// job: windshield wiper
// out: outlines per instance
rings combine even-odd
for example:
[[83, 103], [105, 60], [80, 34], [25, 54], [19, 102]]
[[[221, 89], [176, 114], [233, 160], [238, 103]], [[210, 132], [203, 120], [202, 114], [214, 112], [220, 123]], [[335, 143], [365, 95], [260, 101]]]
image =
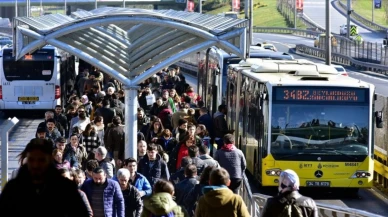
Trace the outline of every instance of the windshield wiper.
[[334, 149], [319, 149], [317, 150], [322, 151], [326, 153], [334, 153], [336, 154], [345, 156], [349, 158], [350, 159], [354, 160], [358, 160], [358, 157], [357, 156], [349, 155]]
[[[304, 155], [309, 154], [311, 153], [299, 152], [298, 153], [287, 155], [278, 157], [277, 160], [279, 159], [283, 159], [295, 156]], [[274, 154], [273, 152], [272, 154]]]

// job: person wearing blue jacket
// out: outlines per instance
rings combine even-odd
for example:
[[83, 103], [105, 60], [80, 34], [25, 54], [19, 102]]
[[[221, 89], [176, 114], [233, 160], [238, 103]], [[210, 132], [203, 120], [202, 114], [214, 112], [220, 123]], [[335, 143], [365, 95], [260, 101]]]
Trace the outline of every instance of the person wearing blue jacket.
[[125, 209], [124, 198], [120, 186], [118, 182], [111, 179], [107, 179], [105, 172], [102, 168], [99, 167], [94, 169], [92, 174], [92, 178], [85, 181], [81, 188], [82, 191], [86, 194], [92, 208], [94, 217], [125, 217]]
[[[128, 158], [124, 161], [124, 165], [123, 168], [125, 168], [129, 170], [130, 174], [130, 180], [131, 185], [135, 186], [135, 188], [139, 190], [141, 197], [147, 196], [151, 195], [152, 191], [152, 188], [149, 182], [144, 175], [141, 174], [137, 172], [137, 163], [136, 159], [132, 158]], [[117, 176], [113, 176], [113, 180], [118, 181]]]

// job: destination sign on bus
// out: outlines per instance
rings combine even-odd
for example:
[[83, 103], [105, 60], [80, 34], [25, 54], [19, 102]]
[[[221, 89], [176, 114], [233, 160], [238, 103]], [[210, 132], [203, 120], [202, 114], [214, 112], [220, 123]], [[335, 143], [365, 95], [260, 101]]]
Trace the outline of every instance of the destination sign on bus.
[[275, 100], [280, 101], [321, 101], [344, 102], [365, 102], [367, 98], [367, 93], [366, 89], [344, 88], [329, 88], [299, 87], [275, 87], [274, 90]]

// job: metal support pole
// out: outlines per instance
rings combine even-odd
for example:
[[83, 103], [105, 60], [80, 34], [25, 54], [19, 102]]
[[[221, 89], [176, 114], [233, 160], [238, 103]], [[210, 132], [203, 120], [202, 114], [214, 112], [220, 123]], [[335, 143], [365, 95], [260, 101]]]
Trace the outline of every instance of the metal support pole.
[[[327, 65], [331, 65], [331, 30], [330, 13], [330, 0], [326, 0], [326, 63]], [[348, 29], [349, 31], [349, 28]]]
[[296, 6], [297, 0], [294, 0], [294, 27], [296, 30], [297, 26], [297, 4]]
[[43, 5], [42, 0], [40, 0], [40, 16], [44, 15], [43, 14]]
[[123, 8], [127, 7], [126, 6], [126, 0], [123, 0]]
[[97, 0], [95, 0], [95, 9], [99, 8], [98, 7]]
[[133, 157], [133, 158], [137, 159], [137, 117], [138, 97], [138, 93], [137, 88], [124, 86], [124, 94], [126, 107], [125, 110], [125, 158]]
[[[250, 6], [249, 13], [249, 25], [250, 23], [249, 30], [249, 42], [248, 46], [252, 45], [253, 41], [253, 0], [249, 0], [249, 8]], [[249, 48], [251, 47], [247, 47]]]
[[[202, 0], [199, 0], [199, 13], [202, 13]], [[233, 8], [233, 7], [232, 6], [232, 8]]]
[[347, 16], [347, 37], [350, 38], [350, 23], [351, 7], [351, 0], [347, 0], [347, 10], [348, 8], [347, 13], [348, 11]]
[[18, 17], [18, 2], [17, 1], [19, 0], [15, 0], [15, 17]]
[[[374, 0], [372, 0], [372, 22], [374, 22]], [[381, 4], [381, 3], [380, 2], [380, 4]]]
[[2, 130], [1, 139], [1, 178], [2, 184], [1, 182], [2, 189], [3, 189], [8, 180], [8, 154], [8, 146], [9, 148], [8, 141], [8, 136], [9, 132], [19, 121], [15, 116], [14, 118], [6, 120], [6, 123]]
[[64, 0], [64, 3], [65, 15], [67, 15], [67, 0]]

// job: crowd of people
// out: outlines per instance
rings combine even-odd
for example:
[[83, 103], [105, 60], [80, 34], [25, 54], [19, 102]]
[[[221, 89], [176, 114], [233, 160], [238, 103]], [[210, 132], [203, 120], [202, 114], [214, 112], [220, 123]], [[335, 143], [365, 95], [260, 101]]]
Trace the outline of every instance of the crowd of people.
[[[178, 68], [166, 68], [141, 84], [138, 100], [138, 145], [138, 155], [134, 158], [124, 158], [125, 134], [123, 123], [125, 111], [124, 93], [119, 83], [108, 75], [96, 70], [81, 70], [74, 83], [74, 87], [65, 105], [58, 105], [54, 111], [47, 111], [43, 122], [39, 124], [36, 133], [36, 138], [31, 140], [20, 155], [20, 168], [14, 171], [12, 177], [0, 195], [0, 210], [12, 212], [12, 216], [66, 216], [125, 217], [174, 216], [192, 217], [236, 216], [245, 217], [250, 215], [244, 202], [238, 194], [246, 167], [244, 154], [234, 144], [233, 130], [228, 129], [225, 118], [227, 107], [220, 104], [217, 112], [212, 116], [197, 93], [186, 82], [184, 76]], [[299, 185], [292, 173], [288, 172], [284, 174], [286, 186], [281, 188], [296, 191]], [[313, 200], [307, 210], [310, 216], [316, 216], [317, 211]], [[277, 209], [266, 208], [266, 213], [274, 213]], [[279, 216], [267, 214], [263, 216]], [[303, 205], [299, 198], [297, 202]], [[22, 203], [24, 208], [18, 208]]]

